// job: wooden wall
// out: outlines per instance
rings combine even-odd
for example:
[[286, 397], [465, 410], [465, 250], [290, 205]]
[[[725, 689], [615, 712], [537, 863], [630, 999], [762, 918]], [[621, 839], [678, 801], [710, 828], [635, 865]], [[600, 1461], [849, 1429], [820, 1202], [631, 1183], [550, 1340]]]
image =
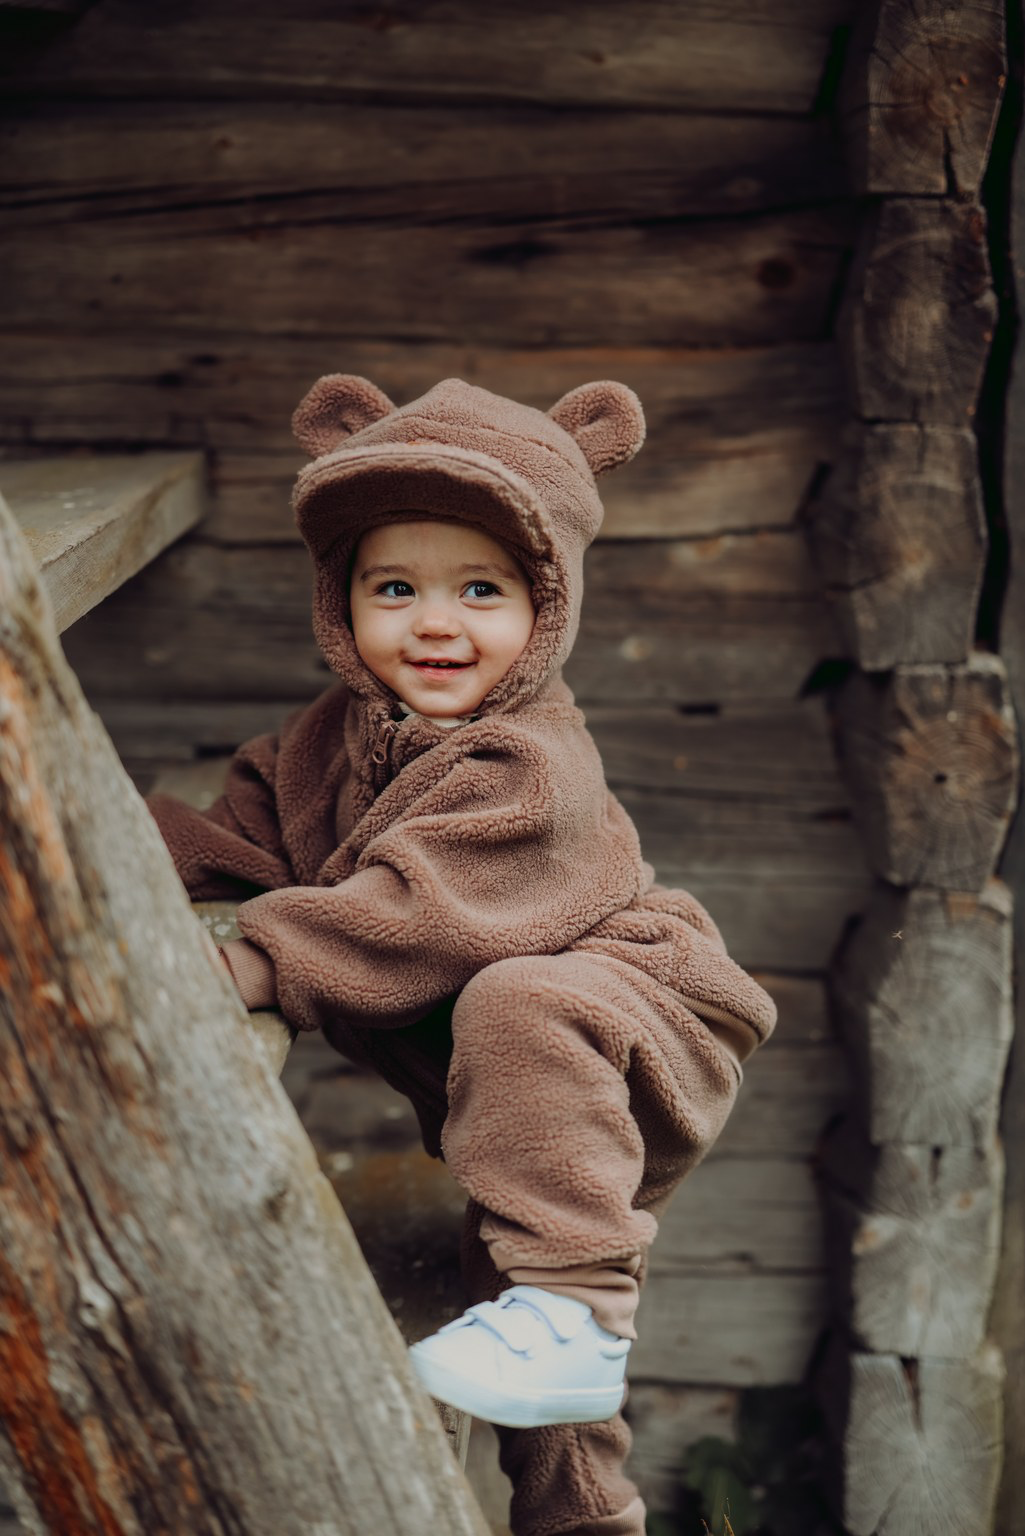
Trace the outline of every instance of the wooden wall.
[[201, 7], [102, 0], [48, 45], [9, 55], [0, 111], [0, 267], [4, 273], [0, 438], [4, 457], [179, 445], [207, 451], [213, 494], [208, 522], [66, 635], [66, 652], [141, 786], [167, 763], [230, 749], [330, 682], [310, 632], [307, 558], [289, 517], [288, 490], [303, 457], [289, 438], [290, 410], [321, 372], [365, 373], [400, 403], [453, 374], [543, 407], [586, 379], [616, 377], [638, 390], [648, 417], [648, 442], [635, 462], [601, 481], [608, 522], [588, 561], [585, 618], [569, 677], [659, 875], [692, 889], [711, 909], [738, 960], [756, 972], [780, 1002], [778, 1035], [751, 1064], [734, 1124], [673, 1209], [644, 1306], [677, 1340], [667, 1353], [642, 1340], [633, 1376], [638, 1470], [663, 1500], [685, 1441], [726, 1432], [744, 1386], [799, 1381], [826, 1319], [824, 1264], [812, 1170], [813, 1146], [844, 1085], [825, 1017], [822, 976], [843, 921], [862, 904], [868, 883], [815, 680], [841, 651], [812, 570], [800, 513], [834, 451], [844, 403], [832, 333], [859, 212], [846, 193], [830, 99], [854, 0], [705, 0], [700, 4], [490, 5], [485, 13], [463, 0], [366, 6], [306, 0], [288, 14], [265, 0], [214, 0]]

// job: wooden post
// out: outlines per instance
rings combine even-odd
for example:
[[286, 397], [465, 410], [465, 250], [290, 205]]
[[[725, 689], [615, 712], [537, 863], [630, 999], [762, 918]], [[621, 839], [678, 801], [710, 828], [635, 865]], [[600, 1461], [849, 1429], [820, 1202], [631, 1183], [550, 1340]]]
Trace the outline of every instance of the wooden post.
[[986, 1329], [1000, 1247], [1004, 1162], [995, 1124], [1012, 1028], [1011, 891], [994, 876], [1018, 791], [1017, 732], [1001, 658], [972, 649], [987, 539], [971, 423], [996, 319], [979, 190], [1004, 82], [1004, 11], [986, 0], [876, 0], [860, 8], [841, 90], [841, 114], [854, 192], [870, 197], [839, 321], [851, 416], [839, 461], [808, 514], [811, 551], [855, 670], [835, 696], [836, 743], [876, 888], [867, 909], [847, 930], [830, 967], [831, 1010], [851, 1061], [853, 1094], [848, 1115], [825, 1137], [820, 1158], [836, 1326], [816, 1378], [830, 1433], [835, 1510], [852, 1536], [990, 1536], [1001, 1469], [1003, 1360]]
[[194, 914], [157, 830], [61, 655], [47, 601], [14, 521], [0, 501], [0, 1474], [32, 1536], [222, 1536], [227, 1529], [245, 1536], [363, 1536], [366, 1531], [486, 1533], [486, 1526], [333, 1193], [263, 1051], [257, 1048], [232, 985]]
[[[1005, 1466], [997, 1507], [996, 1536], [1020, 1536], [1025, 1524], [1025, 1304], [1025, 997], [1025, 816], [1020, 805], [999, 865], [999, 876], [1018, 893], [1013, 932], [1017, 966], [1015, 1002], [1015, 1035], [1001, 1111], [1000, 1132], [1007, 1162], [1004, 1207], [1004, 1235], [991, 1318], [991, 1330], [1008, 1364], [1004, 1411]], [[1025, 498], [1025, 359], [1021, 322], [1025, 311], [1025, 145], [1019, 125], [1010, 185], [1010, 236], [1011, 278], [1019, 326], [1007, 400], [1003, 462], [1004, 508], [1009, 557], [1000, 628], [1000, 645], [1019, 722], [1025, 721]], [[1020, 105], [1025, 71], [1020, 52], [1021, 12], [1018, 8], [1017, 97]]]

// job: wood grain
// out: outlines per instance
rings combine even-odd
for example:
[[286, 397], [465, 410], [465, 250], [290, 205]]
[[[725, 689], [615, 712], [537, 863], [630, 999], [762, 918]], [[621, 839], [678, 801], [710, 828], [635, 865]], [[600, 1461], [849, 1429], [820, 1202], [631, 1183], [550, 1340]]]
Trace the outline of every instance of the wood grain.
[[971, 648], [988, 542], [974, 435], [966, 429], [911, 425], [849, 424], [835, 464], [808, 514], [813, 557], [848, 653], [864, 670], [884, 670], [903, 662], [965, 662]]
[[137, 456], [88, 456], [0, 462], [0, 485], [43, 578], [58, 630], [63, 631], [102, 601], [202, 519], [205, 509], [205, 468], [200, 454], [158, 452]]
[[[16, 1388], [0, 1394], [0, 1472], [30, 1530], [133, 1536], [144, 1530], [265, 1533], [330, 1521], [339, 1532], [453, 1530], [484, 1536], [484, 1524], [348, 1227], [271, 1069], [251, 1038], [231, 982], [193, 914], [160, 836], [66, 665], [24, 541], [0, 502], [0, 668], [2, 679], [0, 966], [5, 978], [0, 1015], [0, 1106], [5, 1174], [0, 1194], [0, 1379]], [[289, 1296], [287, 1349], [281, 1348], [281, 1296]]]
[[0, 247], [8, 305], [23, 326], [52, 328], [168, 329], [193, 337], [197, 354], [207, 352], [225, 335], [302, 336], [342, 346], [367, 335], [384, 335], [411, 345], [437, 344], [458, 333], [474, 346], [590, 346], [599, 328], [605, 345], [745, 346], [828, 338], [835, 290], [854, 235], [847, 204], [826, 204], [737, 220], [626, 219], [610, 214], [577, 220], [573, 216], [488, 218], [433, 223], [349, 218], [340, 194], [281, 202], [253, 202], [76, 220], [73, 240], [40, 239], [30, 227], [1, 232]]
[[894, 198], [882, 200], [864, 219], [836, 330], [845, 360], [851, 409], [863, 421], [919, 421], [932, 425], [964, 426], [972, 418], [996, 319], [997, 305], [991, 284], [984, 213], [977, 204], [933, 199]]
[[[897, 1536], [901, 1533], [929, 1531], [930, 1536], [990, 1536], [999, 1469], [1000, 1401], [1004, 1371], [998, 1352], [988, 1344], [970, 1361], [931, 1359], [901, 1361], [897, 1356], [850, 1353], [842, 1339], [836, 1335], [815, 1379], [843, 1446], [829, 1482], [835, 1510], [849, 1536]], [[835, 1405], [842, 1404], [849, 1420], [845, 1437]]]
[[854, 191], [861, 193], [909, 193], [977, 197], [988, 156], [1006, 77], [1003, 8], [989, 0], [964, 0], [956, 7], [939, 0], [918, 0], [912, 7], [901, 0], [875, 0], [859, 7], [846, 59], [840, 95], [840, 110]]
[[875, 873], [897, 885], [933, 885], [950, 891], [979, 892], [993, 872], [1017, 797], [1018, 760], [1015, 723], [1008, 696], [1004, 669], [998, 657], [977, 651], [964, 667], [900, 666], [890, 674], [853, 674], [837, 697], [841, 760], [869, 861]]
[[409, 225], [465, 219], [471, 206], [476, 222], [500, 218], [651, 218], [737, 215], [835, 198], [842, 175], [838, 142], [826, 118], [681, 113], [675, 110], [555, 109], [551, 104], [490, 102], [479, 111], [460, 101], [407, 104], [395, 101], [169, 101], [158, 97], [147, 101], [82, 101], [71, 114], [64, 101], [21, 100], [0, 105], [0, 202], [7, 224], [40, 231], [116, 215], [144, 218], [181, 208], [258, 202], [308, 211], [327, 206], [353, 223], [377, 219]]
[[723, 1275], [710, 1270], [702, 1274], [680, 1275], [642, 1292], [637, 1318], [638, 1341], [631, 1352], [631, 1371], [640, 1380], [664, 1383], [713, 1383], [726, 1386], [769, 1385], [801, 1381], [827, 1314], [825, 1276], [808, 1273], [767, 1273]]
[[272, 0], [218, 0], [194, 14], [164, 0], [148, 5], [144, 22], [132, 0], [107, 0], [71, 36], [21, 65], [4, 86], [11, 94], [143, 97], [363, 100], [384, 94], [397, 102], [453, 100], [468, 104], [526, 100], [556, 106], [583, 104], [806, 114], [815, 102], [832, 33], [851, 19], [851, 0], [792, 0], [783, 13], [772, 0], [752, 0], [741, 12], [727, 0], [707, 0], [682, 8], [648, 3], [638, 8], [625, 28], [621, 7], [609, 0], [589, 6], [586, 14], [503, 0], [490, 8], [484, 34], [473, 5], [397, 0], [381, 11], [309, 0], [284, 29]]
[[845, 1046], [857, 1090], [856, 1107], [863, 1128], [874, 1143], [919, 1143], [937, 1146], [989, 1146], [996, 1133], [1003, 1079], [1013, 1030], [1011, 929], [1011, 891], [994, 879], [974, 898], [925, 889], [900, 890], [877, 885], [863, 914], [840, 948], [830, 980], [833, 1017]]
[[915, 1359], [934, 1357], [969, 1359], [982, 1345], [1000, 1244], [1000, 1209], [1003, 1181], [1003, 1157], [995, 1137], [985, 1147], [869, 1143], [851, 1118], [826, 1139], [819, 1166], [825, 1176], [827, 1223], [834, 1297], [838, 1317], [848, 1323], [855, 1347]]

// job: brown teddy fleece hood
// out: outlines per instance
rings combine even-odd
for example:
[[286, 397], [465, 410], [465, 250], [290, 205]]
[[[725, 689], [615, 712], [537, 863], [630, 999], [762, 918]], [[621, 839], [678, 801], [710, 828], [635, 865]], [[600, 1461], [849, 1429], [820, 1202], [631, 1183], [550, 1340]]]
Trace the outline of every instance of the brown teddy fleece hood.
[[[340, 682], [286, 720], [279, 733], [247, 741], [234, 755], [223, 796], [203, 814], [158, 793], [147, 801], [193, 898], [247, 897], [237, 911], [242, 938], [224, 950], [249, 1007], [277, 1005], [296, 1027], [322, 1028], [345, 1054], [371, 1062], [419, 1108], [429, 1150], [437, 1151], [445, 1106], [444, 1018], [469, 980], [498, 960], [582, 951], [627, 966], [653, 1009], [683, 1009], [695, 1045], [735, 1089], [742, 1061], [775, 1026], [773, 1000], [729, 957], [714, 921], [692, 895], [656, 886], [629, 817], [607, 788], [599, 755], [560, 672], [577, 632], [582, 592], [582, 558], [603, 517], [594, 477], [633, 457], [644, 440], [644, 417], [637, 396], [623, 384], [603, 379], [571, 390], [546, 412], [451, 378], [399, 409], [367, 378], [330, 374], [316, 383], [294, 413], [295, 436], [314, 457], [295, 483], [293, 510], [316, 567], [313, 618], [316, 639]], [[418, 516], [468, 520], [515, 550], [531, 580], [537, 618], [526, 649], [468, 722], [453, 730], [416, 714], [399, 720], [398, 697], [367, 670], [355, 649], [348, 613], [349, 566], [362, 531], [413, 509]]]
[[597, 381], [572, 390], [545, 412], [451, 377], [399, 409], [371, 381], [352, 375], [330, 375], [318, 380], [295, 413], [292, 427], [300, 444], [316, 457], [298, 476], [293, 499], [295, 517], [315, 564], [314, 630], [325, 659], [357, 696], [394, 703], [395, 697], [366, 669], [355, 650], [349, 626], [349, 566], [359, 535], [402, 510], [473, 523], [514, 550], [530, 577], [537, 616], [534, 632], [524, 654], [482, 703], [479, 713], [513, 709], [554, 677], [570, 653], [580, 619], [583, 553], [598, 531], [604, 513], [594, 476], [632, 458], [644, 442], [645, 426], [641, 404], [632, 390], [614, 381]]

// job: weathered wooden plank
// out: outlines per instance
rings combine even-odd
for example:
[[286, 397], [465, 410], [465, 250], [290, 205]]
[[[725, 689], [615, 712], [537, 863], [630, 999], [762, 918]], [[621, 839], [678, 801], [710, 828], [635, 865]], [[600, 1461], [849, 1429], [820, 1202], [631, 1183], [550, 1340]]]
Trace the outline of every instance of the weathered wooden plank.
[[932, 885], [955, 891], [979, 892], [993, 872], [1016, 799], [1018, 766], [1015, 724], [1008, 697], [1004, 669], [997, 656], [975, 651], [965, 667], [900, 666], [891, 674], [853, 673], [838, 693], [841, 761], [870, 864], [878, 875], [898, 885]]
[[168, 328], [198, 337], [196, 351], [209, 350], [227, 332], [347, 340], [376, 333], [422, 344], [464, 333], [480, 345], [565, 346], [593, 344], [597, 315], [605, 345], [754, 345], [828, 337], [834, 294], [853, 236], [852, 208], [844, 202], [732, 220], [651, 220], [536, 218], [410, 224], [393, 220], [350, 222], [338, 193], [305, 210], [303, 200], [265, 201], [76, 222], [69, 240], [41, 240], [29, 228], [0, 233], [7, 302], [21, 325], [55, 327]]
[[1011, 943], [1012, 899], [1008, 887], [993, 879], [977, 898], [927, 890], [898, 890], [877, 886], [863, 915], [841, 947], [830, 981], [835, 1020], [849, 1054], [859, 1119], [872, 1142], [902, 1142], [938, 1145], [988, 1145], [996, 1133], [1004, 1071], [1013, 1030]]
[[854, 191], [861, 193], [910, 193], [977, 197], [986, 163], [1005, 82], [1004, 7], [989, 0], [962, 0], [956, 7], [943, 0], [918, 0], [912, 7], [899, 0], [876, 0], [860, 6], [846, 57], [840, 95], [840, 110]]
[[982, 1345], [1000, 1244], [1000, 1210], [1003, 1182], [1003, 1157], [995, 1138], [985, 1147], [891, 1144], [873, 1148], [851, 1117], [828, 1137], [818, 1164], [826, 1179], [826, 1209], [833, 1287], [838, 1314], [849, 1323], [855, 1347], [900, 1356], [970, 1358]]
[[[801, 1160], [817, 1145], [826, 1122], [841, 1110], [849, 1091], [847, 1067], [840, 1050], [833, 1040], [792, 1046], [775, 1034], [760, 1050], [741, 1084], [735, 1109], [710, 1153], [707, 1164], [720, 1159], [757, 1160], [762, 1157]], [[787, 1031], [790, 1020], [784, 1011], [777, 1029]], [[772, 995], [782, 1002], [781, 995], [770, 977]]]
[[14, 514], [44, 580], [59, 631], [64, 630], [117, 589], [202, 518], [205, 507], [204, 463], [200, 454], [150, 452], [142, 456], [82, 457], [0, 462], [0, 488]]
[[[311, 1147], [244, 1023], [240, 1002], [193, 914], [156, 829], [64, 662], [47, 602], [23, 539], [0, 499], [0, 690], [4, 701], [0, 766], [2, 1000], [0, 1004], [0, 1116], [7, 1146], [0, 1202], [0, 1471], [31, 1531], [101, 1531], [110, 1536], [162, 1529], [209, 1535], [224, 1528], [224, 1511], [238, 1534], [330, 1524], [338, 1531], [456, 1529], [481, 1536], [486, 1529], [339, 1208], [318, 1172]], [[282, 1296], [292, 1298], [287, 1350], [280, 1347]]]
[[988, 1344], [972, 1362], [935, 1359], [903, 1361], [893, 1355], [850, 1354], [842, 1338], [835, 1336], [816, 1378], [838, 1450], [829, 1486], [837, 1516], [851, 1536], [902, 1536], [906, 1532], [929, 1532], [931, 1536], [990, 1536], [1000, 1463], [1000, 1402], [1004, 1371], [998, 1351]]
[[824, 1272], [826, 1260], [820, 1201], [810, 1164], [810, 1145], [807, 1160], [764, 1158], [708, 1157], [681, 1186], [662, 1217], [651, 1259], [651, 1283], [661, 1283], [663, 1275], [706, 1272], [710, 1264], [719, 1272], [758, 1272], [774, 1270]]
[[585, 711], [587, 725], [601, 751], [607, 777], [621, 789], [629, 787], [650, 792], [664, 790], [685, 797], [697, 796], [756, 803], [789, 802], [793, 813], [818, 822], [843, 822], [849, 810], [849, 793], [837, 766], [827, 709], [821, 695], [763, 705], [759, 703], [711, 705], [706, 709], [588, 705]]
[[735, 1441], [740, 1392], [734, 1388], [663, 1385], [638, 1382], [631, 1383], [625, 1414], [635, 1437], [630, 1459], [630, 1470], [650, 1511], [674, 1513], [678, 1507], [681, 1470], [684, 1453], [688, 1446], [709, 1435], [729, 1441]]
[[969, 430], [906, 424], [881, 426], [852, 423], [845, 431], [837, 461], [810, 510], [809, 527], [813, 557], [849, 654], [866, 670], [883, 670], [904, 662], [964, 662], [971, 648], [988, 541], [978, 469], [978, 444]]
[[274, 4], [221, 0], [194, 13], [164, 0], [148, 5], [144, 22], [132, 0], [107, 0], [72, 36], [26, 64], [4, 86], [12, 94], [75, 96], [362, 99], [385, 91], [392, 100], [428, 101], [449, 98], [490, 107], [497, 101], [520, 100], [555, 105], [581, 104], [796, 113], [808, 112], [815, 100], [833, 33], [851, 18], [851, 0], [792, 0], [783, 14], [773, 0], [754, 0], [740, 12], [726, 0], [707, 0], [682, 8], [639, 4], [624, 29], [621, 8], [611, 0], [592, 5], [583, 18], [576, 12], [504, 1], [489, 8], [485, 35], [473, 5], [399, 0], [385, 12], [308, 2], [283, 30]]
[[288, 501], [303, 456], [291, 436], [290, 415], [317, 375], [340, 367], [373, 379], [398, 403], [418, 397], [440, 378], [457, 376], [543, 409], [588, 378], [618, 377], [635, 390], [644, 404], [648, 433], [642, 454], [602, 482], [606, 536], [651, 537], [786, 525], [804, 499], [818, 466], [834, 455], [843, 402], [839, 360], [832, 342], [692, 352], [676, 348], [489, 349], [445, 343], [412, 348], [385, 341], [355, 340], [329, 352], [315, 340], [219, 338], [215, 350], [200, 349], [172, 333], [26, 332], [3, 335], [6, 368], [0, 382], [0, 434], [24, 452], [43, 453], [48, 443], [80, 440], [92, 443], [205, 443], [212, 451], [213, 498], [206, 526], [211, 537], [230, 542], [298, 540]]
[[0, 110], [0, 197], [7, 223], [37, 229], [114, 214], [144, 216], [202, 203], [285, 200], [307, 217], [319, 207], [350, 220], [387, 219], [410, 225], [466, 217], [468, 201], [478, 222], [494, 218], [645, 217], [730, 215], [835, 198], [842, 174], [837, 140], [825, 118], [706, 115], [665, 111], [554, 110], [548, 105], [490, 103], [480, 112], [465, 103], [404, 105], [392, 102], [181, 102], [158, 100], [89, 102], [17, 101]]
[[992, 288], [986, 244], [986, 219], [979, 205], [944, 200], [895, 198], [883, 200], [864, 222], [836, 330], [844, 355], [852, 411], [864, 420], [917, 422], [963, 426], [973, 415], [998, 309]]
[[638, 1341], [630, 1355], [631, 1373], [640, 1381], [738, 1386], [792, 1383], [803, 1379], [816, 1340], [827, 1317], [825, 1279], [822, 1275], [769, 1273], [723, 1275], [711, 1270], [701, 1275], [662, 1276], [657, 1287], [643, 1289], [637, 1319]]
[[[588, 555], [585, 617], [568, 677], [583, 702], [637, 699], [691, 701], [794, 697], [819, 657], [829, 653], [832, 637], [801, 532], [795, 530], [701, 540], [598, 544]], [[222, 548], [192, 538], [171, 549], [67, 635], [67, 654], [91, 697], [211, 698], [299, 700], [314, 697], [330, 680], [313, 639], [310, 618], [310, 565], [304, 548], [258, 549]]]

